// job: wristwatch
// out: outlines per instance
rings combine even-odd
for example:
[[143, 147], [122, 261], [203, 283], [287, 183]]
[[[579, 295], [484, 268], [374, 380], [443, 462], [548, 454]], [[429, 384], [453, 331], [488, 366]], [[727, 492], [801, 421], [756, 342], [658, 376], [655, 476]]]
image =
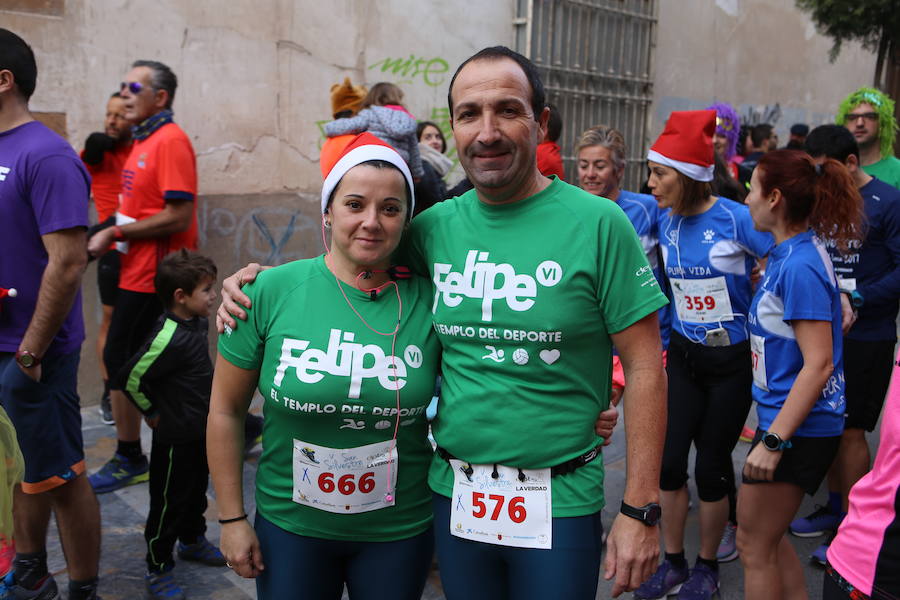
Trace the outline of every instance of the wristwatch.
[[763, 446], [768, 450], [774, 452], [782, 451], [787, 448], [791, 448], [792, 446], [791, 442], [783, 440], [778, 434], [771, 432], [766, 432], [761, 439]]
[[623, 501], [620, 508], [620, 512], [625, 515], [640, 521], [646, 525], [651, 527], [657, 525], [661, 517], [661, 508], [659, 504], [655, 503], [649, 503], [641, 507], [634, 507], [628, 504]]
[[858, 290], [841, 289], [840, 292], [847, 295], [849, 300], [851, 304], [854, 308], [859, 308], [863, 306], [864, 302], [864, 298]]
[[26, 369], [28, 369], [38, 365], [41, 363], [41, 358], [38, 356], [26, 350], [19, 349], [15, 354], [15, 359], [19, 365]]

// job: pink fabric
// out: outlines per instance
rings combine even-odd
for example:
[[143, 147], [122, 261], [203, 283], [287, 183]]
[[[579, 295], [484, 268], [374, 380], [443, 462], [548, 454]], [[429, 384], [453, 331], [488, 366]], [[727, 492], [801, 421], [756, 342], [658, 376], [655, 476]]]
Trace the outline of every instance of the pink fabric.
[[893, 374], [883, 413], [880, 434], [880, 444], [872, 470], [855, 484], [849, 495], [849, 511], [827, 553], [828, 561], [846, 580], [863, 593], [871, 596], [878, 556], [883, 546], [885, 529], [895, 520], [894, 504], [900, 482], [900, 367], [896, 364], [900, 357], [899, 353], [893, 367]]
[[387, 108], [405, 113], [411, 118], [415, 121], [415, 118], [404, 106], [400, 105], [395, 105], [391, 104], [389, 105], [385, 105], [385, 108]]

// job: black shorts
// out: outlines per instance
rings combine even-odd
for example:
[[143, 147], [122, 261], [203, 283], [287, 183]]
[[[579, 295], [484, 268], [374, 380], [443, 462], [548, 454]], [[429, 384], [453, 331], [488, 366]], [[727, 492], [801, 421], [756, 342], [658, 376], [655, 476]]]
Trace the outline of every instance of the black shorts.
[[846, 414], [845, 428], [863, 429], [870, 432], [874, 430], [880, 415], [888, 389], [892, 373], [895, 344], [895, 340], [879, 341], [863, 341], [844, 338], [843, 343], [844, 372], [845, 376]]
[[115, 305], [119, 289], [120, 254], [116, 251], [110, 251], [100, 257], [97, 263], [97, 276], [100, 300], [103, 305], [110, 306]]
[[116, 378], [119, 371], [140, 348], [149, 335], [155, 323], [163, 311], [159, 298], [156, 294], [137, 292], [119, 289], [104, 349], [104, 361], [109, 377], [111, 389], [120, 389]]
[[[794, 484], [798, 486], [811, 496], [815, 494], [826, 475], [836, 455], [840, 442], [840, 436], [820, 437], [807, 437], [795, 436], [790, 439], [792, 446], [783, 450], [781, 459], [774, 473], [774, 481]], [[758, 428], [750, 446], [750, 452], [759, 443], [765, 432]], [[742, 482], [746, 484], [770, 483], [766, 481], [750, 479], [742, 475]]]

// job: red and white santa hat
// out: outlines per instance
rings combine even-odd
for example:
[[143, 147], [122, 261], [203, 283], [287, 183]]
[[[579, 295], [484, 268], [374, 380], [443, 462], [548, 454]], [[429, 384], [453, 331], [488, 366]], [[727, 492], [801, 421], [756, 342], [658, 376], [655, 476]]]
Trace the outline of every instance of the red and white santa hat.
[[698, 110], [696, 111], [673, 111], [666, 123], [664, 130], [648, 152], [647, 159], [654, 162], [673, 168], [692, 179], [705, 182], [712, 181], [714, 170], [714, 158], [713, 137], [716, 130], [716, 110]]
[[331, 194], [345, 174], [354, 167], [364, 162], [375, 160], [385, 161], [397, 167], [403, 175], [408, 186], [409, 197], [408, 216], [412, 215], [415, 203], [413, 178], [406, 162], [393, 147], [370, 133], [362, 132], [349, 142], [335, 163], [329, 169], [323, 185], [321, 196], [321, 208], [324, 215]]

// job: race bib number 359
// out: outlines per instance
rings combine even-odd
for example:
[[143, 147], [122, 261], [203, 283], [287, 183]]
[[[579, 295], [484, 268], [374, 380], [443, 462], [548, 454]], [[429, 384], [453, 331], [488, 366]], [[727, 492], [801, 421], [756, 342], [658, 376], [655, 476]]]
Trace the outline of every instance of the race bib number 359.
[[[389, 503], [385, 497], [389, 490], [394, 490], [397, 478], [397, 455], [392, 440], [354, 448], [336, 449], [320, 446], [295, 439], [293, 446], [293, 502], [329, 512], [349, 514], [366, 512], [392, 506], [394, 502], [393, 493]], [[390, 488], [387, 482], [390, 470]]]
[[[456, 459], [449, 461], [454, 473], [454, 484], [450, 515], [450, 533], [455, 536], [485, 543], [517, 547], [550, 549], [552, 542], [551, 479], [550, 469], [523, 470], [524, 480], [519, 477], [520, 470], [500, 465], [472, 465]], [[497, 477], [493, 476], [496, 468]]]
[[681, 321], [686, 322], [700, 323], [730, 321], [734, 319], [725, 277], [719, 277], [700, 279], [684, 279], [670, 278], [675, 303], [676, 313]]

